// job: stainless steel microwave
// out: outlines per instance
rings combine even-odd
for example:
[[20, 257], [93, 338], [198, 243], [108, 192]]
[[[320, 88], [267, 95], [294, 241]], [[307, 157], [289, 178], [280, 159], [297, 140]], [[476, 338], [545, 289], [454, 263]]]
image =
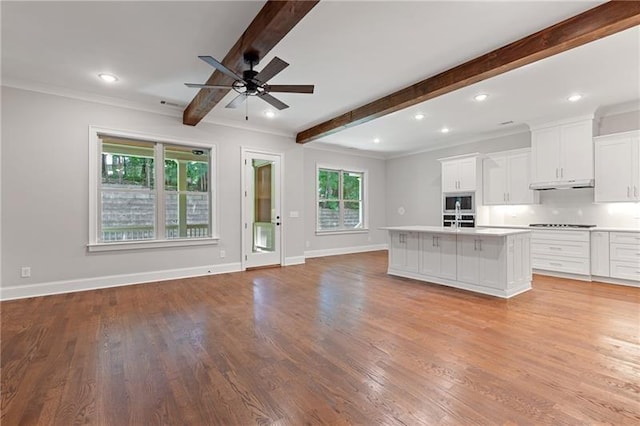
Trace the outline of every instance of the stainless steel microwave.
[[475, 213], [475, 193], [463, 193], [447, 194], [446, 192], [443, 196], [443, 213], [455, 213], [456, 202], [460, 201], [460, 213], [466, 214]]

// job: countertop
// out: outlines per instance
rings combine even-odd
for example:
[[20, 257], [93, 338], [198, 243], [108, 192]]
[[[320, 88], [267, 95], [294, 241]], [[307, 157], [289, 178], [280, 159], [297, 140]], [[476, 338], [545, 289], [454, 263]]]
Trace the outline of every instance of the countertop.
[[406, 232], [418, 232], [433, 233], [452, 234], [467, 235], [490, 236], [505, 236], [523, 233], [530, 232], [530, 229], [522, 228], [524, 229], [502, 228], [462, 228], [456, 229], [449, 227], [429, 226], [416, 225], [412, 226], [404, 226], [384, 227], [378, 228], [384, 230]]
[[577, 231], [586, 231], [621, 232], [640, 232], [640, 228], [630, 228], [608, 227], [600, 227], [598, 226], [590, 228], [572, 228], [552, 227], [548, 228], [538, 227], [533, 227], [526, 225], [476, 225], [476, 227], [481, 228], [491, 228], [516, 229], [539, 230]]

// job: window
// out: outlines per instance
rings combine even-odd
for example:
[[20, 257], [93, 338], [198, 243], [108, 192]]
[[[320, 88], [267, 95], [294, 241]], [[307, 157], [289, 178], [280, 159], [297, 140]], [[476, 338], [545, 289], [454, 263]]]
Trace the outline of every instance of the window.
[[90, 246], [117, 246], [119, 242], [129, 246], [133, 243], [142, 243], [135, 246], [164, 245], [177, 245], [181, 242], [211, 241], [215, 234], [211, 177], [214, 149], [174, 142], [156, 141], [132, 136], [95, 131], [92, 144], [93, 165], [92, 176], [99, 175], [96, 184], [92, 186], [92, 212]]
[[365, 220], [365, 185], [366, 173], [362, 171], [352, 171], [340, 169], [317, 167], [317, 230], [320, 232], [365, 230], [367, 228]]

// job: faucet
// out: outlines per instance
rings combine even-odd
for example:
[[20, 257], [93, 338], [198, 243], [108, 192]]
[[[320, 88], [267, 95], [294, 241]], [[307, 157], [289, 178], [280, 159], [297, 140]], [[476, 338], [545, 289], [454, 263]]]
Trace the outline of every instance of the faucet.
[[460, 202], [458, 199], [455, 203], [455, 220], [454, 225], [456, 229], [459, 229], [460, 227], [461, 213], [461, 207]]

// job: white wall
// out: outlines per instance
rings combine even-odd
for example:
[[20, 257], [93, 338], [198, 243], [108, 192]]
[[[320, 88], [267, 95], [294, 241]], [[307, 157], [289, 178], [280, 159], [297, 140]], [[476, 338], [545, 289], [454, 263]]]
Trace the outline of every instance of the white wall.
[[[285, 218], [283, 224], [285, 256], [298, 257], [304, 255], [304, 199], [300, 195], [303, 191], [303, 148], [291, 138], [203, 123], [196, 127], [184, 126], [179, 118], [16, 89], [3, 87], [2, 94], [2, 253], [2, 288], [72, 280], [88, 280], [98, 277], [200, 267], [206, 268], [223, 264], [239, 266], [241, 251], [241, 228], [240, 167], [241, 147], [284, 153], [284, 212], [296, 210], [302, 213], [300, 218]], [[87, 253], [89, 208], [88, 195], [88, 125], [144, 133], [217, 145], [218, 160], [219, 246], [184, 247], [100, 253]], [[32, 278], [20, 278], [21, 266], [31, 266]], [[219, 249], [226, 249], [226, 258], [220, 259]]]
[[[304, 148], [304, 188], [305, 210], [305, 230], [304, 234], [305, 252], [309, 257], [321, 254], [342, 253], [351, 248], [367, 249], [367, 247], [374, 248], [386, 243], [386, 232], [378, 229], [386, 224], [386, 183], [387, 177], [385, 160], [359, 155], [350, 154], [340, 151], [330, 151], [322, 149], [315, 149], [311, 144]], [[368, 191], [367, 195], [368, 233], [353, 233], [337, 235], [316, 235], [316, 164], [339, 168], [357, 170], [367, 170], [367, 184]]]
[[[388, 160], [387, 165], [387, 221], [390, 226], [415, 224], [441, 226], [442, 217], [441, 196], [441, 164], [437, 159], [452, 156], [475, 152], [487, 153], [530, 146], [530, 132], [526, 132], [489, 140], [421, 153]], [[404, 214], [398, 213], [401, 206], [404, 210]]]

